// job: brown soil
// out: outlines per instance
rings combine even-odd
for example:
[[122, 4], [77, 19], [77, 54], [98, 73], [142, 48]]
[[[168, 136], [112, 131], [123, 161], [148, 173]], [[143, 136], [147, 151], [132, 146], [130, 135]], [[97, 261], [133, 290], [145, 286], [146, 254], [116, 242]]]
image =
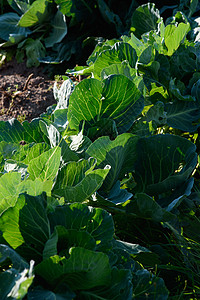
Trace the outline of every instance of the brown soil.
[[43, 70], [43, 67], [41, 66], [37, 68], [27, 68], [25, 63], [18, 63], [14, 60], [0, 67], [0, 120], [7, 120], [12, 118], [16, 118], [20, 121], [27, 120], [29, 121], [34, 118], [39, 117], [42, 113], [46, 111], [46, 108], [50, 106], [56, 102], [53, 96], [53, 88], [54, 80], [50, 80]]

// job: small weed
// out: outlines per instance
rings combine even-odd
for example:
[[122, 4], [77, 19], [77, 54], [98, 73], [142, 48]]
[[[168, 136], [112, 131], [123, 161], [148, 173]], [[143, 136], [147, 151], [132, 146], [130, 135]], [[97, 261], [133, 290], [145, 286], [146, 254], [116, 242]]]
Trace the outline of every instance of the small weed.
[[5, 112], [5, 108], [2, 108], [0, 111], [0, 115], [3, 115], [7, 112]]
[[17, 116], [17, 120], [21, 123], [25, 121], [26, 117], [26, 116], [25, 112], [24, 114], [20, 115]]

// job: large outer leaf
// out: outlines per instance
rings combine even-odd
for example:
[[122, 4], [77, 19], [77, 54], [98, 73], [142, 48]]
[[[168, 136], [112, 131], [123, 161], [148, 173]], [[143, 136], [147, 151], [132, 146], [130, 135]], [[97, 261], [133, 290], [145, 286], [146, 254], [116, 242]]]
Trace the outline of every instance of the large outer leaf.
[[132, 125], [136, 118], [141, 112], [144, 106], [143, 97], [141, 93], [134, 83], [126, 77], [122, 75], [112, 75], [104, 81], [104, 87], [102, 92], [103, 100], [102, 98], [101, 116], [103, 117], [110, 118], [114, 119], [117, 125], [118, 132], [121, 133], [126, 132]]
[[102, 137], [96, 140], [93, 144], [88, 147], [87, 153], [91, 156], [97, 158], [97, 166], [102, 168], [106, 166], [107, 164], [111, 166], [111, 169], [107, 176], [105, 181], [102, 187], [105, 192], [109, 192], [118, 179], [122, 178], [126, 173], [131, 171], [134, 169], [134, 165], [136, 161], [137, 155], [136, 149], [139, 138], [137, 136], [127, 133], [120, 135], [113, 141], [110, 140], [109, 137]]
[[0, 244], [0, 263], [4, 262], [8, 257], [12, 262], [12, 267], [19, 271], [25, 270], [24, 269], [29, 267], [28, 263], [16, 252], [13, 249], [6, 245]]
[[120, 63], [124, 61], [128, 61], [129, 65], [133, 68], [135, 67], [137, 60], [137, 55], [135, 49], [129, 44], [127, 43], [119, 42], [114, 44], [114, 46], [110, 49], [101, 52], [94, 63], [94, 77], [98, 79], [100, 78], [101, 70], [113, 64]]
[[85, 120], [86, 120], [90, 123], [92, 121], [94, 122], [95, 117], [99, 115], [100, 111], [100, 107], [102, 91], [102, 86], [101, 82], [96, 79], [86, 79], [79, 83], [76, 87], [71, 96], [69, 100], [68, 114], [68, 118], [69, 122], [71, 128], [78, 129], [80, 121]]
[[25, 27], [30, 27], [38, 23], [38, 22], [42, 22], [45, 18], [47, 11], [47, 7], [50, 0], [37, 0], [35, 1], [34, 1], [27, 11], [22, 15], [18, 23], [18, 26]]
[[135, 299], [141, 300], [145, 299], [146, 295], [147, 292], [148, 294], [149, 299], [167, 300], [168, 298], [169, 292], [166, 287], [163, 279], [151, 274], [150, 272], [145, 269], [141, 269], [136, 271], [133, 276], [133, 294]]
[[110, 169], [107, 165], [104, 169], [99, 169], [93, 170], [96, 164], [95, 158], [87, 160], [81, 160], [77, 162], [71, 162], [62, 167], [58, 174], [58, 176], [54, 187], [52, 193], [54, 195], [57, 197], [64, 197], [67, 202], [82, 202], [92, 195], [95, 191], [99, 189], [108, 173]]
[[25, 131], [21, 123], [14, 119], [12, 119], [10, 120], [5, 122], [1, 121], [0, 124], [0, 140], [3, 141], [15, 143], [15, 142], [19, 142], [22, 140], [24, 140], [24, 131]]
[[22, 299], [27, 293], [29, 286], [31, 285], [34, 278], [33, 273], [32, 275], [33, 262], [31, 262], [31, 266], [29, 268], [29, 265], [25, 262], [23, 258], [18, 255], [14, 250], [5, 245], [0, 245], [0, 263], [3, 263], [6, 259], [10, 259], [12, 263], [12, 268], [0, 273], [0, 298], [3, 299]]
[[91, 250], [95, 250], [96, 243], [94, 239], [89, 233], [85, 231], [81, 231], [73, 229], [67, 229], [63, 226], [56, 226], [54, 232], [51, 237], [47, 242], [44, 249], [43, 254], [43, 259], [46, 259], [58, 254], [62, 257], [63, 253], [68, 253], [71, 247], [80, 247]]
[[[36, 143], [45, 141], [45, 142], [47, 141], [41, 131], [39, 125], [40, 119], [38, 118], [39, 119], [34, 119], [29, 123], [28, 121], [24, 121], [22, 124], [24, 130], [23, 139], [27, 142], [34, 142]], [[17, 121], [16, 119], [13, 123], [15, 124]]]
[[30, 258], [31, 256], [35, 256], [35, 260], [38, 260], [42, 254], [43, 249], [46, 242], [49, 238], [50, 234], [50, 225], [47, 217], [46, 210], [46, 206], [45, 199], [41, 196], [37, 196], [35, 197], [27, 195], [23, 195], [25, 196], [25, 204], [23, 208], [19, 212], [19, 225], [20, 231], [24, 239], [25, 244], [22, 248], [22, 252], [25, 258]]
[[[87, 65], [89, 65], [89, 66], [93, 64], [96, 60], [100, 53], [106, 50], [110, 49], [114, 46], [116, 42], [120, 42], [118, 41], [120, 40], [114, 39], [110, 40], [107, 40], [104, 42], [103, 43], [101, 42], [98, 43], [92, 53], [89, 57], [87, 61]], [[78, 68], [77, 66], [75, 69]]]
[[110, 191], [106, 191], [103, 186], [101, 190], [100, 190], [93, 196], [93, 200], [97, 200], [100, 206], [102, 205], [105, 206], [113, 206], [124, 203], [128, 200], [134, 195], [123, 188], [122, 190], [120, 187], [120, 179], [113, 184], [113, 185]]
[[167, 114], [166, 116], [167, 118], [167, 125], [171, 127], [179, 129], [186, 132], [195, 132], [200, 125], [199, 123], [200, 115], [200, 104], [197, 102], [189, 102], [177, 101], [172, 103], [167, 103], [164, 108]]
[[157, 125], [158, 126], [165, 125], [167, 121], [166, 112], [164, 110], [164, 106], [163, 102], [159, 101], [157, 103], [150, 107], [150, 108], [147, 112], [145, 116], [145, 120], [148, 122], [152, 122], [151, 121]]
[[192, 72], [198, 76], [198, 72], [195, 72], [200, 69], [200, 58], [198, 52], [199, 54], [199, 46], [197, 42], [194, 46], [189, 46], [186, 44], [180, 44], [179, 48], [177, 49], [175, 54], [170, 57], [170, 74], [172, 78], [178, 78], [179, 80], [183, 79], [186, 75], [188, 73], [190, 73], [190, 77]]
[[171, 191], [183, 184], [190, 176], [196, 165], [197, 161], [196, 146], [188, 140], [178, 136], [171, 135], [165, 134], [167, 135], [158, 135], [147, 138], [141, 138], [137, 146], [138, 157], [135, 168], [135, 174], [134, 176], [137, 183], [136, 191], [143, 191], [149, 194], [153, 195]]
[[183, 91], [180, 90], [178, 86], [177, 88], [175, 81], [176, 81], [176, 77], [175, 79], [171, 79], [169, 83], [169, 92], [173, 95], [170, 97], [174, 98], [174, 97], [178, 99], [178, 100], [185, 101], [195, 101], [195, 99], [190, 95], [182, 95]]
[[60, 11], [64, 14], [69, 17], [73, 15], [73, 13], [71, 13], [71, 9], [73, 4], [73, 1], [69, 0], [55, 0], [56, 4], [57, 4]]
[[10, 159], [14, 154], [14, 153], [19, 151], [20, 147], [20, 145], [16, 143], [8, 143], [4, 141], [1, 141], [0, 144], [0, 151], [4, 158], [5, 159]]
[[111, 119], [107, 118], [101, 118], [100, 120], [95, 123], [92, 127], [89, 127], [87, 123], [84, 129], [88, 138], [91, 140], [94, 140], [102, 136], [108, 136], [112, 139], [117, 137], [118, 133], [115, 121]]
[[147, 65], [153, 62], [155, 58], [155, 52], [154, 54], [155, 49], [151, 46], [153, 45], [148, 45], [145, 49], [144, 48], [140, 54], [138, 61], [138, 64], [143, 65]]
[[108, 243], [113, 239], [114, 231], [114, 226], [112, 216], [106, 211], [99, 208], [95, 208], [89, 207], [82, 204], [76, 203], [60, 207], [56, 207], [55, 211], [49, 214], [49, 218], [51, 226], [51, 231], [53, 232], [55, 227], [59, 225], [63, 226], [67, 229], [88, 232], [95, 240], [97, 249], [104, 247]]
[[170, 56], [177, 50], [182, 40], [184, 39], [190, 28], [190, 24], [189, 23], [185, 24], [183, 23], [179, 23], [177, 27], [175, 25], [171, 24], [167, 26], [166, 26], [164, 35], [165, 45], [166, 45], [168, 49], [168, 53], [166, 53]]
[[43, 181], [40, 179], [38, 178], [33, 181], [31, 180], [23, 180], [19, 185], [17, 189], [18, 194], [23, 193], [27, 193], [32, 196], [37, 196], [41, 194], [43, 193], [41, 192], [47, 192], [45, 193], [49, 196], [51, 196], [51, 188], [52, 190], [53, 181], [49, 180]]
[[13, 172], [15, 173], [7, 173], [0, 177], [0, 215], [6, 210], [10, 207], [14, 206], [17, 200], [18, 194], [17, 190], [18, 186], [21, 182], [21, 174], [19, 173]]
[[52, 148], [53, 147], [59, 146], [61, 150], [61, 156], [63, 161], [66, 162], [73, 161], [77, 161], [79, 158], [70, 148], [56, 127], [52, 124], [51, 124], [48, 126], [44, 121], [40, 121], [40, 127], [42, 131], [47, 138], [48, 138]]
[[21, 15], [21, 14], [26, 12], [30, 6], [30, 4], [26, 2], [30, 2], [29, 1], [19, 0], [7, 0], [7, 1], [12, 8], [20, 15]]
[[43, 249], [46, 242], [50, 236], [50, 227], [49, 222], [47, 218], [46, 211], [46, 200], [43, 195], [39, 196], [32, 196], [25, 194], [20, 194], [20, 195], [15, 206], [8, 209], [3, 214], [0, 219], [0, 229], [2, 232], [4, 238], [10, 246], [17, 249], [18, 253], [22, 254], [25, 259], [28, 260], [33, 259], [37, 261], [41, 260], [42, 254]]
[[17, 26], [16, 26], [20, 18], [16, 13], [12, 13], [10, 12], [0, 16], [0, 38], [6, 41], [8, 41], [11, 34], [17, 34], [22, 37], [22, 38], [28, 36], [26, 35], [31, 32], [30, 31], [25, 28], [21, 28]]
[[80, 297], [87, 300], [94, 300], [98, 299], [105, 300], [114, 300], [112, 299], [119, 300], [131, 300], [133, 295], [132, 288], [132, 276], [130, 271], [125, 269], [118, 269], [114, 268], [112, 269], [111, 278], [111, 282], [109, 285], [105, 285], [100, 287], [96, 287], [92, 289], [84, 291], [82, 290], [80, 293]]
[[[12, 145], [14, 148], [15, 146], [18, 147], [15, 151], [12, 152], [13, 155], [6, 157], [5, 155], [5, 158], [11, 158], [16, 161], [18, 162], [22, 162], [25, 164], [29, 164], [30, 161], [35, 158], [42, 154], [50, 149], [49, 145], [45, 143], [32, 143], [18, 146], [17, 144], [4, 144], [2, 141], [2, 146], [4, 146], [5, 151], [9, 146], [11, 149]], [[5, 154], [6, 156], [6, 153]]]
[[116, 122], [118, 130], [121, 133], [127, 131], [131, 126], [135, 120], [136, 116], [138, 116], [144, 107], [143, 98], [140, 91], [132, 81], [125, 76], [121, 75], [112, 75], [103, 81], [104, 85], [103, 88], [101, 82], [95, 79], [87, 79], [79, 83], [79, 84], [75, 89], [70, 98], [68, 112], [68, 117], [70, 128], [78, 129], [81, 121], [86, 120], [90, 125], [94, 124], [96, 119], [99, 120], [102, 118], [111, 118]]
[[44, 278], [46, 282], [50, 284], [55, 287], [59, 284], [61, 278], [66, 282], [68, 286], [74, 290], [78, 290], [82, 289], [86, 290], [97, 286], [108, 285], [111, 279], [111, 270], [108, 257], [106, 254], [100, 252], [96, 252], [79, 247], [71, 248], [70, 258], [66, 259], [65, 257], [53, 256], [37, 265], [35, 269], [36, 273]]
[[156, 30], [158, 26], [158, 23], [157, 23], [160, 18], [160, 14], [158, 9], [155, 9], [155, 4], [149, 3], [141, 6], [136, 9], [132, 16], [132, 26], [134, 29], [134, 34], [138, 37], [140, 38], [142, 34], [148, 32], [152, 30]]
[[152, 220], [156, 222], [166, 222], [172, 220], [175, 216], [162, 207], [151, 197], [146, 194], [142, 193], [137, 193], [134, 198], [127, 206], [127, 212], [130, 213], [136, 214], [139, 218], [142, 218]]
[[139, 261], [144, 264], [152, 265], [152, 266], [159, 262], [157, 255], [146, 248], [141, 246], [138, 244], [134, 244], [126, 242], [119, 240], [113, 240], [112, 243], [114, 251], [123, 251], [125, 254], [126, 252], [128, 253], [134, 257], [134, 260]]
[[29, 172], [29, 179], [35, 180], [33, 179], [39, 178], [43, 181], [50, 180], [54, 180], [57, 174], [60, 163], [61, 150], [59, 147], [55, 147], [43, 153], [39, 156], [31, 160], [28, 167], [27, 171]]
[[10, 143], [10, 142], [15, 143], [17, 143], [23, 140], [26, 142], [36, 142], [36, 143], [45, 141], [41, 131], [39, 127], [39, 119], [34, 119], [32, 122], [24, 121], [22, 125], [20, 122], [15, 119], [11, 119], [11, 120], [4, 122], [5, 121], [0, 121], [0, 141], [4, 141]]
[[21, 181], [21, 174], [17, 172], [12, 172], [14, 173], [7, 173], [1, 176], [0, 179], [0, 195], [1, 199], [0, 204], [0, 215], [9, 208], [15, 206], [17, 199], [19, 194], [27, 192], [29, 195], [36, 196], [40, 195], [41, 193], [45, 191], [48, 195], [50, 195], [51, 189], [53, 182], [48, 180], [48, 181], [43, 182], [39, 179], [34, 180], [36, 181], [29, 180], [25, 180]]
[[53, 116], [54, 118], [54, 122], [55, 126], [56, 126], [62, 131], [63, 131], [67, 128], [68, 124], [67, 115], [67, 109], [56, 109], [54, 112]]
[[19, 229], [19, 213], [20, 209], [22, 209], [25, 203], [25, 199], [21, 194], [18, 198], [14, 207], [9, 207], [3, 214], [0, 219], [0, 230], [2, 233], [4, 238], [10, 246], [14, 249], [23, 244], [24, 240]]
[[125, 62], [113, 64], [108, 66], [103, 69], [102, 68], [101, 75], [101, 80], [103, 80], [110, 76], [110, 75], [115, 74], [121, 74], [127, 77], [132, 80], [133, 79], [136, 77], [136, 70], [133, 68], [131, 68], [127, 61], [123, 61]]
[[62, 42], [61, 41], [67, 33], [67, 28], [65, 16], [58, 10], [53, 19], [51, 23], [52, 27], [52, 29], [49, 35], [45, 40], [45, 46], [47, 47], [51, 47], [56, 43]]
[[132, 33], [131, 32], [131, 37], [127, 39], [129, 40], [127, 42], [135, 49], [138, 56], [139, 57], [141, 53], [145, 50], [146, 46], [147, 47], [149, 46], [145, 44]]

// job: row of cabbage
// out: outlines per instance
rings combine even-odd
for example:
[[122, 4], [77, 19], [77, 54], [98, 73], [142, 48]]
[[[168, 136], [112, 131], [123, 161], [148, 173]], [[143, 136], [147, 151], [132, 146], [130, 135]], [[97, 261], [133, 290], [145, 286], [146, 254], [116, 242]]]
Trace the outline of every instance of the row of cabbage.
[[200, 151], [199, 137], [200, 115], [200, 53], [198, 20], [190, 19], [180, 12], [176, 13], [170, 22], [164, 22], [154, 4], [147, 4], [138, 8], [133, 15], [131, 36], [125, 35], [119, 39], [107, 40], [99, 43], [89, 58], [86, 66], [67, 71], [68, 75], [79, 75], [87, 77], [77, 84], [66, 78], [61, 87], [54, 86], [54, 93], [57, 103], [39, 118], [21, 124], [15, 119], [0, 123], [0, 192], [1, 196], [0, 209], [0, 255], [0, 298], [23, 299], [52, 299], [158, 299], [165, 299], [169, 297], [198, 296], [199, 288], [199, 221], [200, 187], [198, 162]]

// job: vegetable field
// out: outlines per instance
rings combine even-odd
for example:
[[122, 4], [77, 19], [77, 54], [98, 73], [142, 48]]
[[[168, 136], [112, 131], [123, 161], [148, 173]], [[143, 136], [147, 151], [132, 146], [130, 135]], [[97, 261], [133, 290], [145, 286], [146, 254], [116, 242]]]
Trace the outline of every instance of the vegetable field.
[[[65, 69], [62, 86], [55, 84], [53, 91], [57, 104], [50, 107], [40, 117], [21, 123], [15, 119], [0, 122], [0, 299], [5, 299], [110, 300], [148, 299], [152, 300], [179, 299], [200, 299], [200, 120], [200, 3], [194, 0], [160, 4], [128, 2], [120, 12], [120, 0], [114, 9], [113, 1], [69, 1], [65, 0], [45, 1], [32, 1], [7, 0], [12, 10], [5, 5], [1, 7], [10, 10], [0, 15], [0, 38], [5, 41], [0, 45], [3, 61], [15, 49], [17, 58], [23, 52], [28, 66], [33, 65], [69, 62], [70, 67]], [[78, 66], [71, 66], [78, 50], [81, 44], [80, 55], [86, 55], [86, 43], [91, 50], [82, 66], [77, 53]], [[15, 18], [16, 22], [8, 27], [9, 18]], [[105, 25], [93, 37], [94, 32], [101, 24]], [[81, 81], [72, 80], [77, 76]], [[80, 25], [80, 33], [76, 30]], [[30, 47], [36, 51], [30, 52]], [[105, 23], [108, 29], [106, 34]]]

